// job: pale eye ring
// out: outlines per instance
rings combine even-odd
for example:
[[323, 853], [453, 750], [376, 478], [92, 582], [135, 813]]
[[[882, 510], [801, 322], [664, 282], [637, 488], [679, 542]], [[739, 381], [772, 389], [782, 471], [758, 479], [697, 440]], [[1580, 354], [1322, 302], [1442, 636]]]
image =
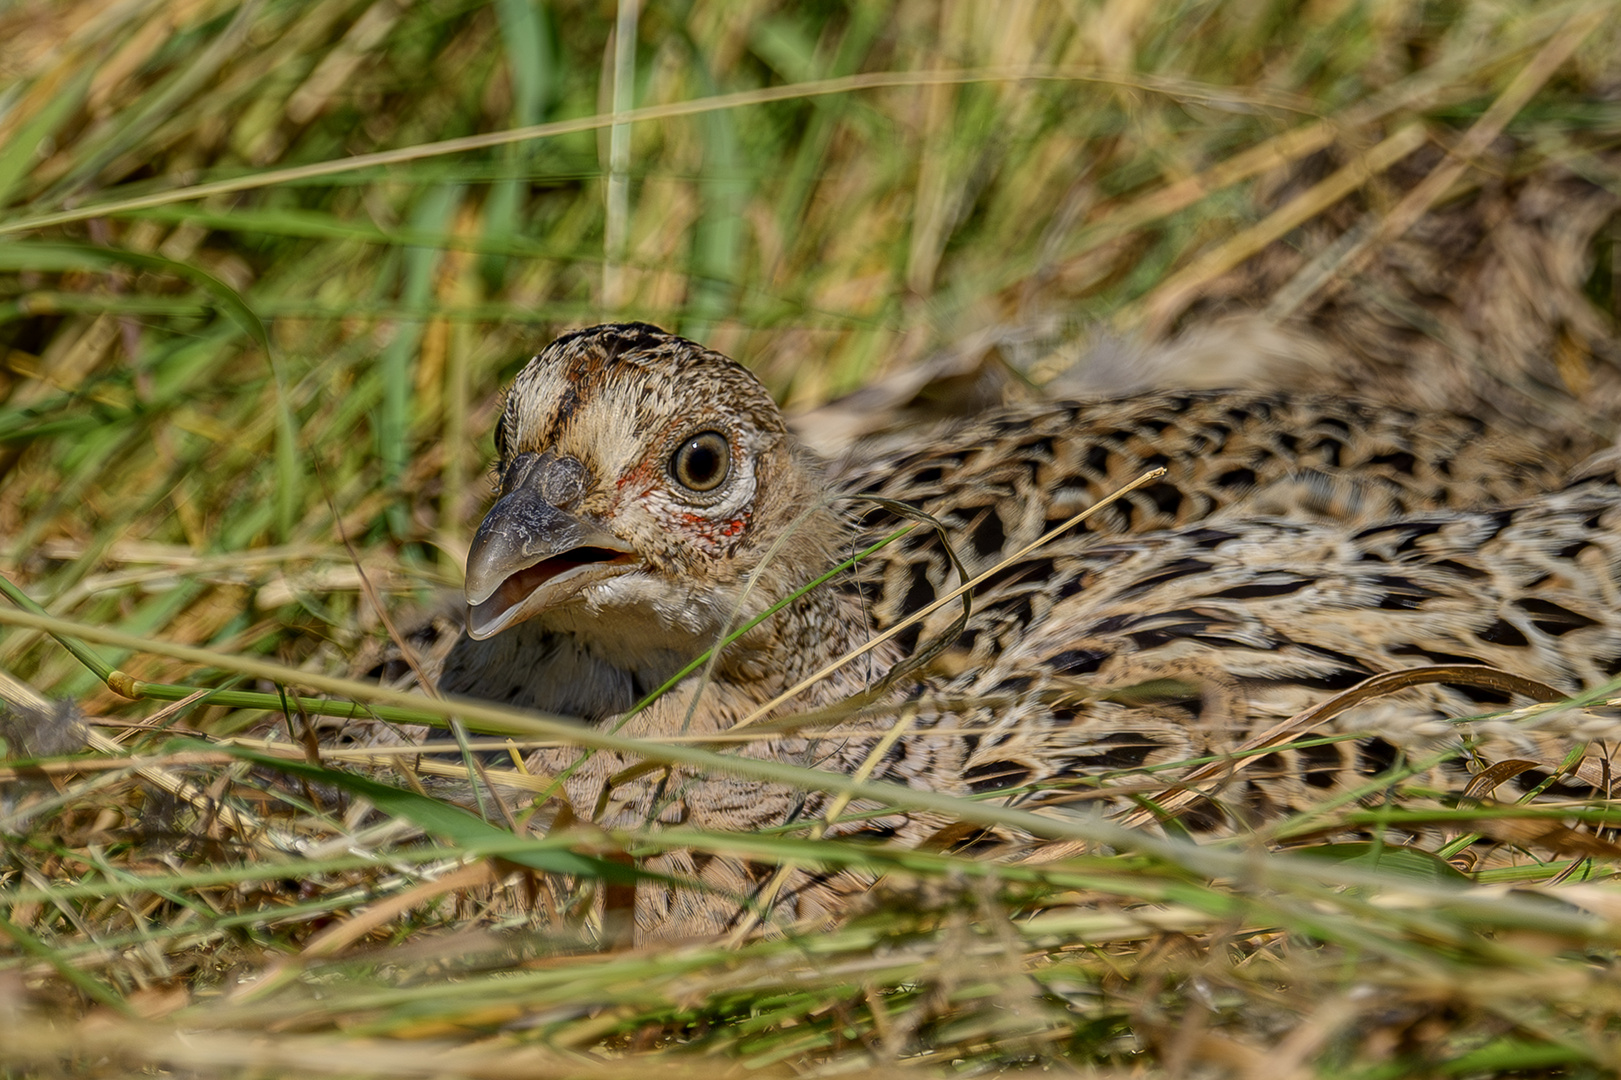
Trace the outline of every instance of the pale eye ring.
[[684, 439], [672, 455], [669, 466], [670, 475], [683, 487], [698, 493], [708, 492], [718, 487], [728, 477], [730, 465], [730, 446], [724, 435], [715, 431], [704, 431]]

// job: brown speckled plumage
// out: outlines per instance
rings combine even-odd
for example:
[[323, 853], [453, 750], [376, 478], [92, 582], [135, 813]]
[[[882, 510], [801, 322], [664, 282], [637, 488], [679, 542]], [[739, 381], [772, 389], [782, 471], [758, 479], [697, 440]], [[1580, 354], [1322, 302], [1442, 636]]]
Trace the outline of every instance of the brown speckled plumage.
[[[920, 506], [944, 522], [970, 573], [978, 573], [1149, 467], [1166, 466], [1163, 481], [999, 571], [975, 593], [975, 614], [951, 649], [893, 686], [885, 700], [913, 726], [877, 763], [874, 778], [961, 794], [1020, 788], [1022, 806], [1041, 804], [1023, 785], [1215, 754], [1332, 693], [1379, 672], [1432, 663], [1486, 663], [1575, 692], [1621, 670], [1621, 509], [1612, 466], [1560, 489], [1561, 468], [1534, 439], [1487, 432], [1468, 419], [1256, 393], [1163, 394], [1087, 405], [1025, 407], [931, 435], [914, 447], [825, 469], [796, 448], [770, 398], [747, 371], [724, 357], [654, 328], [632, 323], [566, 334], [531, 362], [509, 391], [497, 438], [502, 488], [469, 557], [469, 627], [443, 663], [439, 689], [609, 723], [716, 639], [894, 525], [888, 510], [825, 498], [830, 491], [871, 491]], [[709, 683], [691, 676], [624, 726], [628, 735], [720, 733], [807, 675], [958, 583], [931, 531], [920, 530], [871, 558], [860, 573], [800, 598], [724, 651]], [[1475, 714], [1508, 698], [1440, 684], [1406, 691], [1341, 715], [1336, 729], [1372, 733], [1358, 742], [1278, 753], [1225, 786], [1199, 813], [1209, 827], [1276, 815], [1363, 782], [1401, 747], [1457, 738], [1445, 719]], [[822, 798], [727, 777], [643, 774], [606, 789], [634, 761], [599, 752], [565, 783], [573, 813], [612, 826], [658, 821], [737, 830], [817, 818]], [[642, 935], [698, 934], [727, 927], [760, 879], [746, 864], [672, 852], [655, 868], [702, 880], [714, 890], [643, 889], [636, 917]], [[747, 743], [740, 751], [849, 773], [865, 762], [893, 715], [847, 729]], [[917, 645], [914, 632], [845, 667], [776, 710], [777, 716], [833, 705], [870, 686]], [[862, 882], [805, 872], [786, 883], [776, 913], [785, 918], [828, 910]], [[942, 822], [891, 812], [844, 827], [874, 838], [917, 844]], [[1508, 751], [1548, 759], [1547, 736], [1493, 727]], [[579, 756], [568, 748], [535, 754], [530, 768], [556, 774]], [[1435, 770], [1434, 783], [1460, 790], [1468, 771], [1458, 759]], [[944, 608], [920, 632], [932, 638], [956, 613]]]

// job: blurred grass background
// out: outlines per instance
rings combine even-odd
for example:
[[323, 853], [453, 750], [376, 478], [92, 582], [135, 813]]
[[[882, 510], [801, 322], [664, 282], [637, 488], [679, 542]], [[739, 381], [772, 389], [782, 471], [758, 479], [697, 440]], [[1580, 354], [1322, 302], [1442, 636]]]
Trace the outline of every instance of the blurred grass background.
[[[789, 408], [803, 411], [977, 341], [1013, 370], [1010, 393], [1063, 375], [1100, 336], [1151, 346], [1235, 312], [1344, 350], [1326, 367], [1289, 368], [1296, 382], [1496, 410], [1519, 423], [1564, 416], [1585, 439], [1614, 436], [1621, 226], [1621, 4], [1504, 0], [1006, 0], [857, 0], [611, 3], [525, 0], [122, 0], [112, 3], [11, 1], [0, 16], [0, 569], [54, 615], [151, 639], [338, 673], [379, 632], [354, 564], [394, 595], [454, 585], [488, 485], [491, 416], [500, 384], [561, 328], [638, 318], [684, 333], [747, 362]], [[956, 969], [938, 983], [901, 964], [926, 989], [894, 991], [907, 1019], [889, 1029], [879, 990], [858, 987], [859, 1024], [810, 989], [785, 996], [718, 1046], [760, 1066], [805, 1054], [894, 1054], [922, 1031], [975, 1064], [1045, 1059], [1049, 1030]], [[1404, 1026], [1383, 1051], [1318, 1057], [1341, 1027], [1291, 1045], [1288, 1076], [1355, 1060], [1367, 1075], [1398, 1075], [1413, 1062], [1455, 1076], [1487, 1045], [1487, 1064], [1605, 1070], [1615, 1064], [1613, 981], [1573, 962], [1541, 1042], [1453, 988], [1409, 1010], [1423, 1019], [1455, 1013], [1456, 1029]], [[1219, 969], [1220, 941], [1189, 970], [1178, 960], [1110, 1000], [1108, 966], [1049, 978], [1046, 1005], [1090, 1018], [1092, 1062], [1123, 1065], [1146, 1046], [1172, 1074], [1196, 1060], [1267, 1076], [1264, 1061], [1155, 1028], [1175, 987]], [[0, 634], [0, 667], [104, 716], [142, 715], [36, 630]], [[139, 678], [222, 686], [230, 673], [109, 647], [104, 657]], [[646, 1002], [570, 1031], [570, 1047], [692, 1013]], [[974, 1012], [946, 1034], [954, 993], [1023, 1018], [1004, 1031]], [[1464, 960], [1435, 953], [1435, 978], [1471, 977], [1501, 958], [1482, 945]], [[1222, 974], [1205, 999], [1212, 1016], [1267, 984]], [[216, 731], [254, 718], [202, 705], [185, 722]], [[104, 959], [121, 994], [165, 984]], [[1606, 931], [1564, 929], [1586, 948], [1608, 948]], [[959, 920], [930, 941], [949, 952], [967, 931]], [[1347, 993], [1325, 969], [1318, 999]], [[177, 939], [136, 936], [162, 953]]]

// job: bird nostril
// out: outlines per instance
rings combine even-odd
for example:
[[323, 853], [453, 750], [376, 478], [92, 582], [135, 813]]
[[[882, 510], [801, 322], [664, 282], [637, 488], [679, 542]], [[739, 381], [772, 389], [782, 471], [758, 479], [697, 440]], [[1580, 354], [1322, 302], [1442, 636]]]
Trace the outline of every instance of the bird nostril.
[[514, 457], [501, 475], [499, 492], [503, 497], [526, 484], [532, 471], [539, 459], [539, 455], [527, 451]]
[[549, 453], [526, 452], [513, 457], [501, 477], [500, 494], [504, 496], [522, 488], [529, 488], [554, 507], [565, 508], [577, 502], [584, 491], [586, 471], [581, 462], [575, 458], [566, 456], [560, 457]]
[[559, 457], [547, 463], [539, 479], [540, 494], [551, 506], [566, 507], [577, 501], [583, 492], [585, 471], [583, 465], [574, 457]]

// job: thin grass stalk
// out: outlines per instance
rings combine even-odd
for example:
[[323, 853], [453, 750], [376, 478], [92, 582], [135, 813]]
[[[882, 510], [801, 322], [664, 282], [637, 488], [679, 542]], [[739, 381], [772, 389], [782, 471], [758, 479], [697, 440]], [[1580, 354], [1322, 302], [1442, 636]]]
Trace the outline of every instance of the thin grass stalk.
[[622, 264], [628, 241], [630, 140], [632, 123], [622, 118], [634, 110], [635, 90], [635, 61], [640, 5], [640, 0], [618, 0], [613, 46], [609, 171], [606, 195], [606, 213], [601, 310], [610, 314], [619, 310], [624, 302], [623, 269]]
[[[607, 114], [358, 155], [338, 160], [272, 170], [69, 210], [23, 217], [9, 222], [0, 221], [0, 236], [40, 229], [188, 201], [398, 165], [436, 157], [592, 131], [615, 125], [661, 121], [750, 106], [876, 89], [986, 82], [1079, 81], [1121, 86], [1188, 100], [1230, 101], [1231, 89], [1184, 80], [1118, 74], [1088, 69], [1030, 68], [916, 72], [880, 72], [716, 95], [691, 101], [633, 109], [619, 115]], [[1292, 105], [1266, 100], [1269, 106], [1309, 113], [1310, 107], [1297, 101]], [[1241, 94], [1246, 104], [1261, 104]]]

